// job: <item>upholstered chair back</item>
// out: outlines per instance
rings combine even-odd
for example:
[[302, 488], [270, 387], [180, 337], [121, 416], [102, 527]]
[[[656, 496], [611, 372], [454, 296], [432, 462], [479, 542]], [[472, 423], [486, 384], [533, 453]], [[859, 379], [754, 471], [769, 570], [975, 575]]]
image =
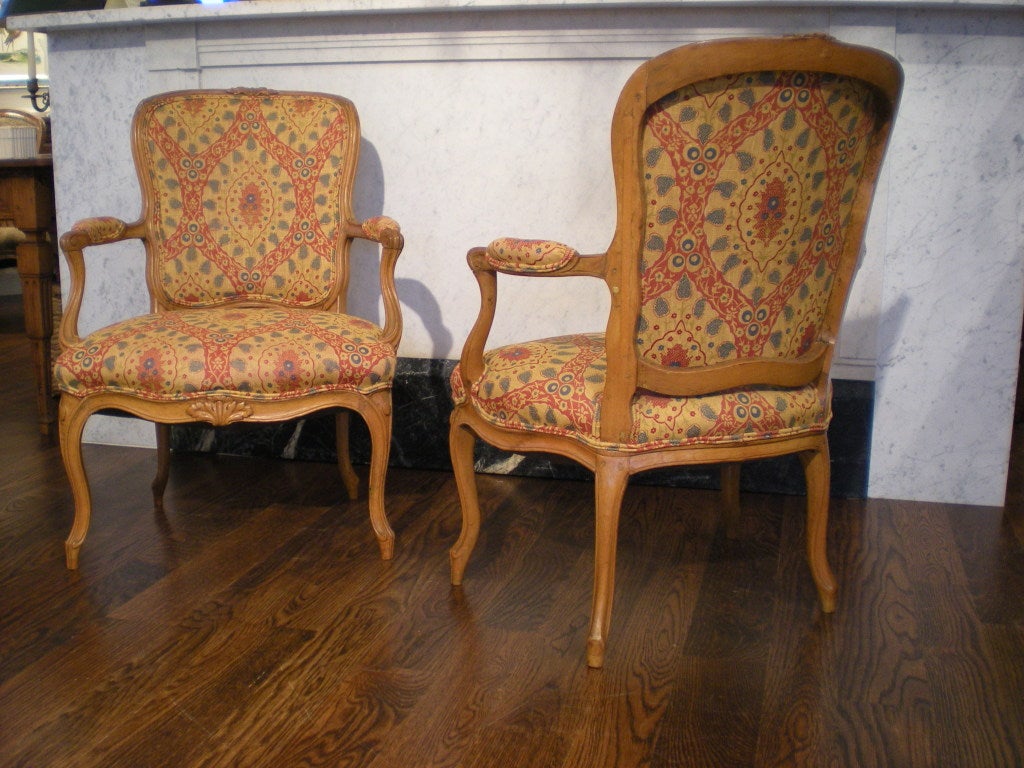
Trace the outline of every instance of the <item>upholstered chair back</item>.
[[[577, 460], [595, 475], [595, 573], [587, 664], [601, 667], [611, 613], [620, 507], [631, 475], [668, 466], [719, 464], [729, 532], [740, 524], [740, 462], [796, 454], [807, 482], [807, 556], [823, 611], [835, 611], [837, 582], [828, 565], [827, 541], [830, 471], [827, 431], [831, 415], [830, 368], [841, 317], [863, 242], [867, 217], [903, 82], [899, 62], [884, 53], [813, 36], [712, 41], [673, 49], [642, 64], [622, 87], [612, 120], [612, 162], [616, 186], [616, 227], [607, 252], [587, 255], [559, 242], [504, 237], [469, 252], [467, 259], [480, 288], [481, 308], [452, 377], [453, 410], [449, 442], [463, 513], [462, 533], [451, 551], [452, 583], [459, 585], [482, 524], [474, 476], [476, 438], [510, 452], [543, 451]], [[487, 339], [496, 310], [498, 274], [601, 278], [609, 289], [610, 309], [605, 333], [563, 335], [487, 350]]]
[[635, 342], [640, 360], [666, 367], [700, 366], [748, 358], [794, 358], [806, 354], [823, 331], [842, 261], [855, 198], [876, 127], [876, 95], [873, 89], [854, 79], [815, 72], [751, 72], [719, 77], [679, 89], [651, 104], [643, 120], [642, 161], [646, 207], [640, 271], [640, 305]]
[[343, 296], [347, 267], [347, 239], [338, 235], [351, 211], [349, 196], [358, 155], [358, 125], [355, 110], [348, 101], [311, 94], [276, 95], [272, 99], [264, 92], [192, 92], [171, 93], [143, 103], [134, 119], [134, 149], [145, 201], [144, 215], [149, 233], [149, 285], [156, 306], [166, 308], [196, 308], [238, 303], [272, 303], [290, 307], [327, 307]]

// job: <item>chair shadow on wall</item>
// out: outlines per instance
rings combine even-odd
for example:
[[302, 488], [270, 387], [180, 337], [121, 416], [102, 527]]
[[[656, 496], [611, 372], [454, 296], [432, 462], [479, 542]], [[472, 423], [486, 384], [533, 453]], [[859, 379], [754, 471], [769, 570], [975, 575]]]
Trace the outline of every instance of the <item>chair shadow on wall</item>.
[[[390, 460], [390, 466], [441, 469], [450, 469], [447, 440], [447, 424], [452, 405], [446, 389], [443, 396], [438, 394], [437, 380], [447, 384], [454, 361], [448, 359], [453, 348], [453, 334], [444, 322], [442, 308], [430, 287], [419, 280], [396, 275], [395, 286], [402, 305], [406, 329], [411, 315], [418, 317], [430, 340], [429, 359], [399, 359], [393, 395], [394, 423]], [[379, 268], [379, 255], [368, 249], [353, 250], [349, 311], [379, 325], [381, 308], [377, 301], [379, 291], [374, 290]], [[357, 215], [376, 215], [383, 210], [385, 199], [385, 174], [380, 157], [373, 144], [363, 138], [355, 185], [357, 205], [366, 205], [366, 210], [356, 210]], [[322, 420], [310, 425], [308, 441], [301, 451], [284, 452], [285, 458], [306, 457], [329, 459], [328, 455], [318, 455], [318, 444], [330, 447], [331, 440], [317, 439], [317, 434], [330, 429], [330, 423]], [[353, 461], [360, 464], [368, 462], [370, 454], [369, 437], [364, 424], [353, 419], [351, 439]], [[413, 236], [411, 251], [407, 249], [406, 259], [423, 257]], [[304, 423], [298, 422], [289, 445], [296, 446]]]
[[[843, 339], [862, 339], [870, 335], [876, 340], [876, 347], [874, 356], [877, 370], [877, 361], [883, 351], [891, 347], [902, 337], [905, 319], [910, 301], [908, 295], [901, 295], [890, 307], [863, 317], [853, 317], [843, 320], [838, 343], [837, 364], [841, 364], [841, 359], [844, 353]], [[856, 276], [853, 283], [856, 285]]]
[[[403, 307], [419, 317], [431, 339], [431, 357], [440, 358], [449, 355], [453, 342], [452, 332], [444, 325], [441, 307], [429, 287], [416, 279], [396, 277], [396, 287]], [[357, 192], [357, 214], [364, 216], [380, 215], [384, 207], [384, 172], [381, 160], [373, 144], [364, 138], [361, 143], [359, 164], [355, 184]], [[379, 255], [362, 243], [355, 243], [349, 286], [357, 289], [363, 286], [375, 286], [379, 267]], [[376, 323], [380, 324], [379, 290], [354, 290], [350, 295], [349, 310], [354, 314]]]

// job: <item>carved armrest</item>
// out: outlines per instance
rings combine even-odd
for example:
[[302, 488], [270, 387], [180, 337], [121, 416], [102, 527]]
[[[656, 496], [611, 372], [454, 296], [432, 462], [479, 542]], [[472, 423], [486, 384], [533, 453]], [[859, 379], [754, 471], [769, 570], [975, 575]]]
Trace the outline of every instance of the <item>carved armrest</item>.
[[582, 276], [605, 278], [607, 254], [582, 255], [573, 247], [554, 241], [505, 237], [494, 240], [485, 248], [475, 248], [469, 251], [467, 260], [479, 285], [481, 301], [478, 317], [466, 340], [460, 360], [460, 372], [467, 387], [482, 373], [484, 351], [495, 314], [497, 299], [497, 273], [522, 276], [538, 276], [549, 277]]
[[85, 265], [82, 250], [87, 247], [111, 243], [125, 240], [144, 238], [145, 228], [142, 222], [127, 223], [115, 217], [92, 217], [77, 222], [60, 237], [60, 245], [68, 265], [70, 276], [70, 285], [68, 293], [68, 300], [61, 319], [59, 338], [62, 348], [80, 341], [77, 326], [84, 292], [85, 274]]
[[389, 248], [402, 248], [402, 238], [399, 224], [388, 216], [376, 216], [367, 219], [360, 223], [359, 227], [362, 237], [375, 241]]
[[396, 221], [386, 216], [375, 216], [360, 222], [349, 222], [346, 227], [346, 234], [350, 237], [358, 237], [379, 243], [382, 247], [380, 270], [380, 285], [384, 308], [384, 325], [381, 339], [396, 349], [400, 341], [402, 330], [401, 308], [395, 283], [395, 266], [404, 246], [404, 238]]
[[62, 248], [67, 251], [139, 237], [142, 235], [136, 230], [136, 225], [131, 225], [115, 217], [91, 217], [77, 222], [60, 239]]

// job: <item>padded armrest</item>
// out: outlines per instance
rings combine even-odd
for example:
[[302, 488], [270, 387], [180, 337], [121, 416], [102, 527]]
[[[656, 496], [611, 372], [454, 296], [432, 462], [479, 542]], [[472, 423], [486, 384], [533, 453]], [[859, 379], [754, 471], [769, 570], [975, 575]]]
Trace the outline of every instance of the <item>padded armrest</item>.
[[385, 216], [375, 216], [363, 221], [360, 226], [363, 236], [389, 247], [396, 247], [396, 242], [401, 233], [399, 224], [392, 218]]
[[76, 236], [85, 238], [83, 245], [94, 245], [113, 242], [123, 239], [128, 225], [123, 221], [115, 217], [93, 217], [76, 222], [65, 236], [70, 237]]
[[570, 267], [580, 259], [578, 251], [566, 245], [554, 241], [511, 238], [497, 238], [491, 242], [486, 249], [485, 260], [489, 266], [500, 272], [525, 275], [551, 273]]
[[129, 224], [115, 217], [92, 217], [76, 222], [73, 227], [61, 236], [59, 242], [65, 256], [70, 275], [70, 282], [67, 301], [61, 321], [59, 336], [62, 348], [66, 348], [79, 342], [78, 319], [83, 299], [86, 270], [83, 251], [86, 247], [130, 239], [145, 237], [145, 227], [142, 221]]

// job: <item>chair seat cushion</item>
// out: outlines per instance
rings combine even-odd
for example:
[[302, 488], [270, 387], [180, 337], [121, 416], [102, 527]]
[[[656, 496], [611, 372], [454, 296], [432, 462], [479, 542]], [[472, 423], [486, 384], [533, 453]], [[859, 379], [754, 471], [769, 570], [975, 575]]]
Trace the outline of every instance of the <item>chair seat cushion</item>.
[[814, 384], [792, 389], [770, 387], [736, 390], [691, 397], [670, 397], [652, 394], [637, 394], [632, 405], [632, 431], [628, 444], [610, 443], [600, 441], [600, 409], [606, 370], [604, 334], [578, 334], [507, 346], [486, 352], [484, 374], [465, 391], [458, 366], [452, 374], [452, 386], [455, 403], [469, 401], [483, 418], [498, 427], [566, 436], [599, 448], [641, 451], [674, 446], [722, 444], [824, 432], [830, 418], [830, 394], [821, 395]]
[[395, 367], [395, 349], [380, 341], [381, 329], [367, 320], [339, 313], [283, 308], [218, 308], [142, 315], [107, 327], [86, 336], [80, 343], [64, 350], [55, 363], [55, 381], [62, 392], [81, 397], [99, 392], [124, 392], [149, 400], [188, 400], [216, 392], [253, 400], [288, 399], [321, 391], [353, 391], [365, 393], [390, 387]]

